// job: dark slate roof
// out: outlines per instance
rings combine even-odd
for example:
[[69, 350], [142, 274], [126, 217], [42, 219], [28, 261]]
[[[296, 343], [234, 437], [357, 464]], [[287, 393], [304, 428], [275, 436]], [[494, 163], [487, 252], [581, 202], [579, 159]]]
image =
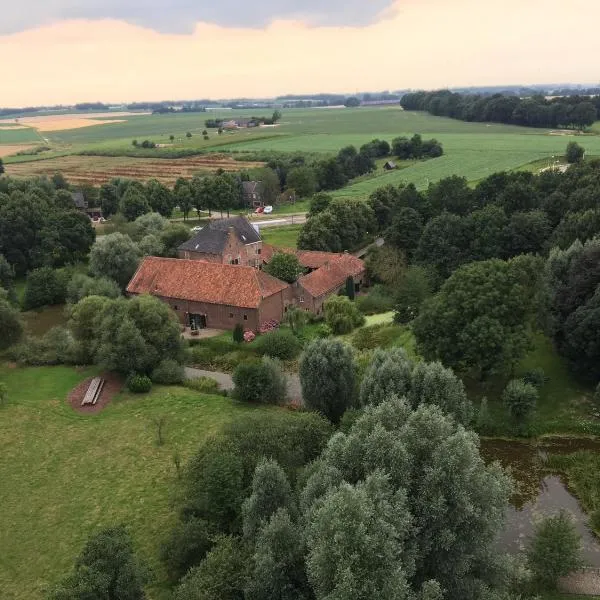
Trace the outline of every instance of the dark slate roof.
[[75, 205], [76, 207], [77, 208], [82, 210], [87, 209], [87, 203], [85, 200], [84, 194], [80, 191], [77, 191], [72, 193], [72, 197]]
[[200, 231], [191, 239], [179, 246], [179, 250], [205, 253], [212, 254], [221, 254], [225, 246], [229, 228], [233, 228], [239, 240], [244, 244], [249, 244], [261, 241], [260, 235], [247, 219], [241, 216], [216, 220], [212, 221]]

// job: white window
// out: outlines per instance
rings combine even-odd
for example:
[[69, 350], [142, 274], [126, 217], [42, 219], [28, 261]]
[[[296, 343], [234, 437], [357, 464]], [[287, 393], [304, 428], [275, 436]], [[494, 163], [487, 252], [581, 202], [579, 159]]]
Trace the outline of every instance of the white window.
[[299, 303], [304, 303], [304, 298], [302, 295], [299, 300], [301, 302]]

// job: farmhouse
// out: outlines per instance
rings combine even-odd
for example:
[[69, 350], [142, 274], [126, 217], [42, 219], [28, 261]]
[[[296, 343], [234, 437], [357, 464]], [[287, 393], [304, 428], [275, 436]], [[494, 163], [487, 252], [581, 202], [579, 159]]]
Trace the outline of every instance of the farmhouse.
[[390, 170], [395, 170], [397, 167], [396, 163], [393, 161], [387, 161], [384, 165], [384, 169], [389, 171]]
[[260, 267], [262, 263], [262, 241], [258, 232], [243, 216], [228, 218], [213, 221], [202, 229], [191, 239], [179, 246], [178, 251], [178, 257], [183, 259], [200, 260], [216, 263]]
[[326, 299], [346, 287], [348, 278], [352, 279], [356, 292], [365, 283], [366, 275], [363, 261], [349, 254], [331, 254], [319, 252], [298, 252], [299, 258], [309, 271], [292, 284], [281, 281], [252, 266], [200, 260], [146, 257], [143, 261], [127, 287], [128, 294], [151, 294], [166, 302], [177, 314], [182, 324], [193, 329], [211, 328], [232, 329], [239, 323], [246, 329], [257, 330], [269, 320], [281, 321], [291, 305], [319, 315]]
[[129, 294], [150, 294], [166, 302], [178, 316], [183, 325], [196, 329], [208, 328], [233, 329], [237, 323], [241, 323], [245, 329], [258, 330], [261, 324], [270, 320], [281, 320], [287, 306], [291, 303], [292, 292], [289, 285], [253, 267], [215, 263], [193, 260], [145, 257], [126, 289]]

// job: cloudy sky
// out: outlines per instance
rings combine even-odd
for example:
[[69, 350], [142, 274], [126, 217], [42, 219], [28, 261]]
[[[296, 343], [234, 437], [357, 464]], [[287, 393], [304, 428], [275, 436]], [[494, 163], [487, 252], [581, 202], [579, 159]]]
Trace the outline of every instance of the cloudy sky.
[[481, 0], [14, 0], [2, 7], [0, 23], [0, 52], [4, 84], [0, 89], [0, 106], [87, 101], [119, 101], [248, 96], [260, 97], [286, 93], [335, 92], [492, 84], [600, 81], [597, 58], [600, 53], [600, 37], [586, 33], [585, 23], [600, 20], [600, 2], [589, 0], [506, 0], [502, 3]]

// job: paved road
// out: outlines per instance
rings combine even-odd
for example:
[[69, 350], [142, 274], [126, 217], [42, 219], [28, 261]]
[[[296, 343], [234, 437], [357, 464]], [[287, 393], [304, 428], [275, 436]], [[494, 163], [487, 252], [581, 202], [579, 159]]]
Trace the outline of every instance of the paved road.
[[282, 216], [278, 218], [274, 219], [256, 221], [252, 220], [250, 224], [257, 225], [261, 228], [270, 227], [274, 227], [290, 225], [301, 224], [305, 223], [307, 219], [305, 214], [297, 214], [299, 215]]
[[[225, 390], [232, 390], [234, 386], [231, 374], [223, 372], [211, 371], [189, 367], [185, 367], [185, 374], [187, 379], [193, 379], [201, 377], [207, 377], [213, 379], [218, 382], [221, 388]], [[301, 401], [302, 397], [301, 392], [301, 387], [298, 375], [286, 373], [288, 394], [288, 402]]]

